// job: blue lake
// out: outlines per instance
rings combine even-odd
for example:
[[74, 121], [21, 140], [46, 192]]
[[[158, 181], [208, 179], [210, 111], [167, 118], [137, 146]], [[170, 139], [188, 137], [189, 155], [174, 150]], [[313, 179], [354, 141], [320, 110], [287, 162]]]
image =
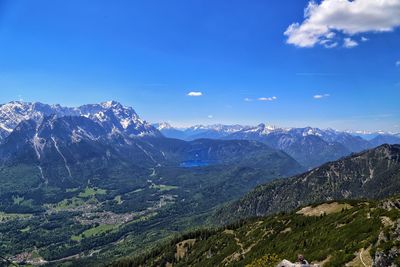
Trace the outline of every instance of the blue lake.
[[207, 161], [190, 160], [188, 161], [181, 162], [179, 166], [181, 167], [188, 168], [197, 167], [201, 167], [210, 165], [210, 163], [211, 162]]

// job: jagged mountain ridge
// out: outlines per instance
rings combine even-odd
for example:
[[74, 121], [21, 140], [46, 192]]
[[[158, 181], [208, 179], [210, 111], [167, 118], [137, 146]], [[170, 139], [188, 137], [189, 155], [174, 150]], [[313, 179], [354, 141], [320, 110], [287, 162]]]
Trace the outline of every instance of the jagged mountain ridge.
[[376, 198], [382, 198], [400, 193], [400, 145], [382, 145], [382, 146], [356, 154], [347, 157], [334, 162], [327, 163], [306, 173], [286, 179], [279, 179], [256, 188], [241, 199], [219, 211], [217, 215], [220, 221], [228, 221], [232, 218], [241, 218], [257, 216], [261, 216], [282, 211], [292, 210], [300, 206], [321, 201], [325, 201], [341, 199]]
[[[0, 163], [2, 167], [1, 174], [4, 179], [7, 173], [16, 173], [25, 168], [29, 169], [31, 177], [29, 182], [38, 186], [55, 186], [61, 188], [65, 188], [84, 185], [90, 179], [101, 173], [106, 177], [106, 173], [118, 166], [123, 167], [134, 176], [148, 172], [147, 168], [154, 165], [163, 159], [163, 155], [144, 140], [136, 138], [130, 138], [120, 134], [109, 134], [105, 128], [88, 118], [81, 116], [68, 116], [60, 117], [45, 117], [39, 122], [28, 120], [22, 121], [4, 141], [0, 147]], [[29, 177], [25, 174], [12, 174], [13, 179], [0, 188], [0, 195], [9, 192], [18, 192], [17, 188]], [[26, 188], [21, 192], [35, 190], [36, 186]]]
[[39, 123], [44, 117], [49, 116], [63, 117], [64, 116], [82, 116], [90, 119], [104, 127], [110, 133], [120, 132], [132, 136], [161, 136], [160, 132], [148, 123], [139, 117], [133, 108], [124, 106], [116, 101], [109, 101], [98, 104], [89, 104], [78, 107], [63, 107], [57, 104], [53, 105], [44, 104], [39, 102], [29, 102], [13, 101], [0, 106], [0, 140], [9, 135], [19, 123], [25, 120], [32, 120]]

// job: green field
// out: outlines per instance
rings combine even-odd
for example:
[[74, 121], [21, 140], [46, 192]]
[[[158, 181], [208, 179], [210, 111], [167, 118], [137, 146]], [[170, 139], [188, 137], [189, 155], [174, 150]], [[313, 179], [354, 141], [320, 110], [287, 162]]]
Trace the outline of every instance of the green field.
[[49, 205], [52, 207], [56, 210], [59, 211], [76, 208], [85, 204], [85, 201], [80, 198], [74, 197], [70, 199], [65, 199], [61, 201], [54, 205]]
[[114, 197], [114, 200], [118, 203], [116, 204], [120, 204], [119, 205], [123, 203], [123, 201], [121, 195], [118, 195]]
[[120, 225], [109, 225], [103, 224], [105, 225], [100, 225], [89, 229], [84, 231], [84, 232], [79, 235], [73, 235], [71, 238], [71, 240], [78, 241], [78, 242], [82, 240], [83, 238], [87, 238], [103, 234], [104, 233], [106, 233], [118, 227]]
[[75, 192], [79, 190], [79, 188], [68, 188], [67, 187], [66, 192]]
[[160, 191], [168, 191], [176, 189], [178, 189], [178, 186], [174, 186], [168, 185], [158, 184], [158, 185], [153, 183], [150, 187], [150, 188], [159, 190]]
[[86, 186], [85, 191], [79, 193], [78, 197], [86, 198], [97, 195], [104, 195], [108, 192], [104, 189], [102, 189], [94, 187], [87, 187]]
[[0, 222], [3, 222], [11, 220], [22, 219], [27, 219], [32, 217], [32, 215], [30, 214], [24, 214], [10, 213], [0, 212]]

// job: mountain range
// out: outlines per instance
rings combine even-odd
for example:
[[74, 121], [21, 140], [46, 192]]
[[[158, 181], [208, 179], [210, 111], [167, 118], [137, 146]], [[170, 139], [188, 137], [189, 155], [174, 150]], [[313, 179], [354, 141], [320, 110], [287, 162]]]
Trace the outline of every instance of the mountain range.
[[254, 126], [228, 125], [211, 125], [207, 126], [199, 125], [183, 129], [174, 128], [170, 125], [166, 123], [153, 125], [158, 129], [167, 137], [189, 140], [200, 138], [227, 139], [254, 140], [262, 142], [276, 149], [284, 151], [295, 159], [306, 168], [312, 168], [320, 165], [328, 161], [335, 160], [352, 153], [361, 151], [378, 146], [385, 143], [392, 144], [400, 143], [400, 136], [397, 134], [379, 133], [369, 140], [363, 138], [358, 135], [347, 132], [330, 129], [323, 130], [323, 129], [309, 127], [301, 128], [282, 128], [261, 124]]
[[[17, 263], [38, 263], [53, 266], [72, 261], [74, 266], [96, 266], [151, 248], [160, 241], [195, 228], [207, 226], [220, 226], [240, 218], [247, 220], [252, 217], [292, 211], [301, 206], [323, 201], [366, 198], [379, 199], [399, 193], [400, 145], [378, 145], [382, 142], [398, 142], [396, 135], [381, 135], [369, 140], [344, 132], [314, 128], [277, 128], [262, 124], [255, 126], [196, 126], [183, 131], [164, 124], [152, 125], [141, 119], [133, 109], [114, 101], [85, 105], [73, 108], [39, 103], [17, 102], [0, 105], [0, 228], [2, 253]], [[223, 260], [211, 254], [212, 266]], [[170, 136], [186, 132], [179, 138]]]

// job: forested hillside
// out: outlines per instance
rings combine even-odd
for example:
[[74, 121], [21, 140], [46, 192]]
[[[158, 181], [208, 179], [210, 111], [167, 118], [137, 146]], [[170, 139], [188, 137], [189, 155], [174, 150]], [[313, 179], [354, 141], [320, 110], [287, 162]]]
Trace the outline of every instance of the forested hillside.
[[380, 201], [346, 201], [321, 203], [301, 208], [293, 212], [279, 214], [244, 220], [217, 230], [201, 230], [183, 235], [159, 246], [151, 252], [136, 258], [121, 260], [109, 266], [116, 267], [141, 266], [197, 266], [205, 267], [224, 266], [275, 267], [277, 263], [284, 259], [295, 261], [298, 253], [304, 254], [309, 262], [326, 266], [361, 266], [361, 260], [369, 266], [373, 265], [379, 267], [400, 265], [400, 249], [399, 245], [400, 231], [400, 198], [391, 198]]

